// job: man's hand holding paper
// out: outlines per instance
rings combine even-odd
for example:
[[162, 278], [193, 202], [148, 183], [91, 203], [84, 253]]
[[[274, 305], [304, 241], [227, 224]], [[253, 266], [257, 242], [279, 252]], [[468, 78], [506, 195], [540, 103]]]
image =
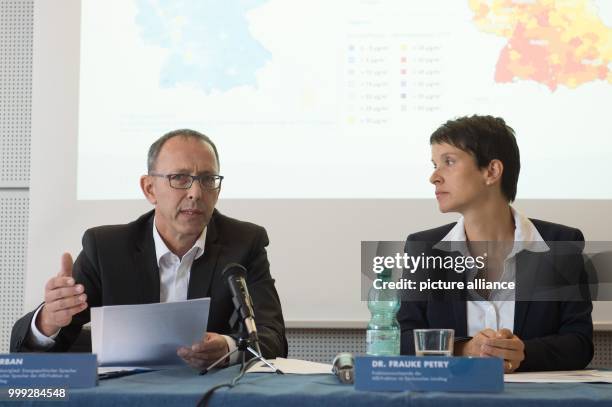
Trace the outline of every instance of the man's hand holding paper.
[[184, 361], [192, 367], [200, 370], [205, 369], [229, 351], [229, 346], [225, 337], [216, 333], [210, 332], [206, 332], [201, 341], [195, 343], [190, 347], [180, 347], [177, 352], [177, 355], [181, 357]]

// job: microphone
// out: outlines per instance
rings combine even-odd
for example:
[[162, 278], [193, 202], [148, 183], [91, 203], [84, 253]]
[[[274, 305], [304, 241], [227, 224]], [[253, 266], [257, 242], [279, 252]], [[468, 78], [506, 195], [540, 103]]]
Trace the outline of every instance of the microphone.
[[245, 267], [237, 263], [231, 263], [226, 266], [222, 272], [222, 277], [226, 282], [229, 289], [232, 295], [232, 300], [238, 316], [243, 322], [250, 339], [253, 343], [258, 341], [257, 331], [254, 318], [254, 313], [252, 301], [247, 288], [246, 281], [246, 275], [247, 271]]
[[333, 365], [332, 372], [337, 376], [341, 383], [346, 384], [354, 384], [354, 359], [352, 353], [339, 353], [334, 359], [332, 363]]

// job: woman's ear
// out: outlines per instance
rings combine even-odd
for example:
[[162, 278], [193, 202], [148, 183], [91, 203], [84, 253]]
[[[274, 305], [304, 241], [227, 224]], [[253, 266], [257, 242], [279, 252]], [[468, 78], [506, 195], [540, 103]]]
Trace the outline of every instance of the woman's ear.
[[485, 182], [487, 186], [492, 185], [498, 182], [501, 182], [503, 171], [503, 163], [497, 159], [493, 159], [487, 166], [484, 174], [485, 178]]

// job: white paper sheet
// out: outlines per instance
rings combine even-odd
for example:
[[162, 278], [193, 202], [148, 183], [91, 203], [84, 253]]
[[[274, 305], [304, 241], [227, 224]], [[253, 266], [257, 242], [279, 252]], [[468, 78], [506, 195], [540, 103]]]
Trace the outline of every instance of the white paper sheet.
[[582, 382], [586, 383], [590, 382], [607, 383], [612, 383], [612, 372], [608, 371], [592, 370], [577, 370], [575, 371], [560, 371], [538, 372], [527, 372], [507, 374], [504, 375], [504, 381], [507, 383], [577, 383]]
[[[332, 365], [295, 359], [276, 358], [274, 359], [268, 360], [271, 364], [278, 368], [286, 374], [332, 374]], [[249, 373], [257, 373], [262, 372], [267, 373], [271, 373], [274, 371], [262, 362], [258, 362], [246, 372]]]
[[195, 342], [201, 340], [206, 330], [210, 305], [210, 298], [204, 298], [177, 302], [99, 307], [91, 308], [92, 353], [97, 354], [99, 366], [143, 366], [183, 364], [182, 359], [175, 354], [179, 346], [190, 346]]
[[106, 366], [104, 367], [98, 367], [97, 370], [98, 375], [110, 374], [115, 373], [125, 372], [142, 371], [150, 371], [157, 370], [149, 367], [139, 366], [140, 367], [134, 366]]

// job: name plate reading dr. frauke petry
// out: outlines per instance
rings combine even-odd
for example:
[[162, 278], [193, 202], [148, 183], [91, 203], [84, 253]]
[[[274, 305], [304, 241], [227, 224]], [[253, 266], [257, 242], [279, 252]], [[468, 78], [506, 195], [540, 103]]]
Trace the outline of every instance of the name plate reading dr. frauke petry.
[[355, 389], [373, 391], [403, 391], [407, 390], [422, 391], [478, 392], [503, 392], [504, 385], [503, 360], [496, 358], [438, 357], [420, 357], [410, 356], [374, 357], [357, 357], [355, 361]]
[[87, 353], [15, 353], [13, 354], [0, 354], [0, 388], [9, 387], [43, 387], [80, 388], [93, 387], [97, 385], [97, 364], [96, 355]]

